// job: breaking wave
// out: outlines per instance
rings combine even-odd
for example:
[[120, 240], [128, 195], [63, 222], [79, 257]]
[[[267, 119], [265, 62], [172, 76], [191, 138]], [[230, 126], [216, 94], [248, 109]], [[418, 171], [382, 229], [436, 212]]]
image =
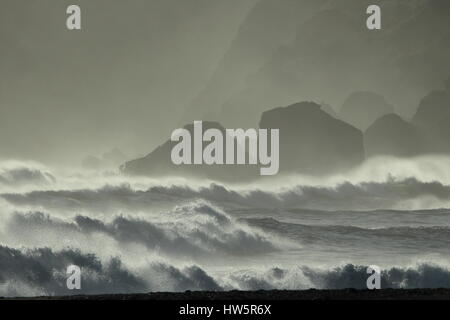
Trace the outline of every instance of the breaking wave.
[[221, 290], [220, 286], [201, 269], [195, 266], [180, 269], [161, 263], [152, 263], [144, 271], [128, 270], [123, 264], [120, 258], [115, 257], [103, 262], [93, 254], [85, 254], [76, 250], [64, 250], [55, 252], [48, 248], [42, 248], [30, 250], [19, 250], [0, 246], [0, 294], [4, 296], [68, 295], [74, 293], [66, 288], [66, 266], [75, 264], [81, 268], [83, 277], [82, 288], [76, 293], [87, 294], [116, 293], [140, 293], [157, 290], [180, 291], [189, 290]]
[[[238, 288], [245, 290], [258, 290], [262, 289], [266, 290], [277, 289], [302, 290], [311, 288], [322, 289], [344, 289], [348, 288], [361, 289], [367, 289], [367, 281], [368, 275], [367, 270], [368, 266], [361, 265], [345, 264], [345, 265], [329, 269], [313, 268], [306, 266], [302, 266], [289, 270], [279, 268], [275, 268], [262, 272], [251, 272], [245, 271], [236, 273], [231, 276]], [[402, 288], [406, 289], [421, 288], [450, 288], [450, 270], [442, 266], [431, 264], [421, 264], [411, 267], [395, 267], [381, 270], [381, 288]]]
[[[30, 250], [21, 250], [0, 246], [0, 295], [7, 296], [69, 295], [74, 293], [66, 288], [66, 266], [74, 264], [81, 268], [83, 276], [82, 288], [75, 294], [136, 293], [141, 293], [153, 291], [175, 291], [196, 290], [217, 291], [234, 289], [245, 290], [260, 290], [283, 289], [298, 290], [312, 288], [325, 289], [366, 288], [367, 274], [367, 266], [348, 264], [330, 269], [317, 269], [300, 265], [292, 270], [275, 267], [264, 271], [237, 270], [224, 275], [211, 275], [197, 265], [180, 268], [158, 262], [149, 263], [144, 269], [129, 269], [117, 256], [103, 262], [94, 254], [85, 254], [76, 250], [64, 250], [55, 252], [48, 248], [41, 248]], [[385, 269], [381, 271], [381, 288], [450, 288], [450, 270], [441, 266], [429, 264], [421, 264], [414, 267]]]
[[30, 185], [34, 186], [38, 186], [48, 185], [56, 181], [55, 177], [51, 174], [49, 170], [40, 164], [19, 162], [15, 161], [7, 161], [9, 162], [0, 163], [0, 187], [13, 187], [15, 188]]
[[[226, 184], [217, 182], [176, 179], [158, 180], [123, 176], [115, 172], [86, 172], [52, 171], [38, 164], [18, 162], [0, 163], [0, 295], [15, 296], [114, 293], [135, 293], [152, 291], [294, 289], [323, 288], [365, 288], [367, 279], [366, 266], [378, 262], [383, 268], [381, 276], [382, 287], [403, 288], [450, 287], [449, 255], [450, 235], [450, 191], [449, 158], [423, 157], [413, 160], [391, 159], [373, 159], [344, 175], [319, 178], [301, 176], [281, 177], [252, 184]], [[74, 292], [66, 288], [66, 266], [74, 264], [82, 268], [82, 290]]]
[[[60, 243], [90, 242], [95, 235], [106, 237], [119, 244], [138, 244], [158, 254], [180, 258], [198, 258], [207, 257], [213, 254], [219, 256], [236, 256], [253, 254], [257, 255], [278, 250], [282, 247], [280, 241], [244, 224], [240, 223], [222, 211], [206, 203], [197, 202], [191, 204], [178, 207], [169, 212], [152, 215], [152, 219], [135, 217], [117, 216], [106, 222], [100, 219], [79, 215], [70, 220], [54, 218], [41, 212], [17, 213], [12, 214], [6, 226], [7, 232], [7, 239], [14, 239], [18, 238], [22, 241], [27, 240], [29, 244], [42, 242], [41, 245], [54, 245], [58, 238], [65, 238]], [[44, 242], [52, 237], [52, 241]], [[45, 235], [44, 239], [41, 234]]]
[[276, 192], [250, 188], [246, 190], [235, 189], [214, 183], [206, 187], [194, 188], [187, 186], [154, 186], [144, 190], [133, 189], [128, 183], [116, 186], [109, 185], [96, 189], [34, 191], [26, 193], [2, 193], [0, 197], [17, 206], [36, 206], [49, 209], [74, 210], [113, 210], [117, 211], [126, 210], [141, 210], [152, 206], [163, 205], [201, 199], [231, 208], [241, 207], [260, 208], [305, 208], [325, 210], [365, 210], [388, 209], [413, 210], [418, 209], [431, 209], [449, 207], [450, 201], [450, 187], [437, 182], [424, 183], [412, 178], [404, 180], [391, 180], [384, 182], [366, 182], [356, 185], [346, 182], [334, 187], [300, 186], [295, 186]]

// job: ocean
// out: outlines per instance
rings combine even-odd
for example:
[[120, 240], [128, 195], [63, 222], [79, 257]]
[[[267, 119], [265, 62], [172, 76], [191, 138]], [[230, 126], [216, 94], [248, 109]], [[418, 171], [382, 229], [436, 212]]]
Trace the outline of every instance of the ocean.
[[[245, 184], [226, 184], [218, 182], [176, 178], [159, 179], [128, 177], [115, 170], [93, 171], [77, 168], [54, 168], [31, 162], [0, 161], [0, 296], [22, 296], [149, 292], [153, 291], [222, 290], [366, 288], [368, 266], [375, 265], [381, 268], [381, 284], [383, 288], [425, 288], [450, 287], [450, 157], [427, 156], [413, 159], [378, 158], [369, 160], [359, 167], [339, 175], [322, 177], [292, 176], [261, 180]], [[66, 285], [68, 265], [78, 265], [81, 269], [81, 290], [69, 290]]]

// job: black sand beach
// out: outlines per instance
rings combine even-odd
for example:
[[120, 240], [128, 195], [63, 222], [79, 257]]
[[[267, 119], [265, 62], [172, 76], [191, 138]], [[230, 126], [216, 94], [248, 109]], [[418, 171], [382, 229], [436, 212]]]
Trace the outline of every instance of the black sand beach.
[[[161, 292], [142, 294], [124, 294], [100, 295], [49, 296], [26, 298], [32, 300], [158, 300], [163, 301], [167, 300], [174, 301], [179, 300], [204, 301], [219, 301], [223, 300], [230, 301], [268, 301], [301, 300], [307, 301], [322, 300], [450, 300], [450, 289], [392, 289], [370, 290], [342, 289], [344, 290], [318, 290], [312, 289], [301, 291], [277, 290], [263, 291], [240, 291], [212, 292], [188, 291], [180, 293], [175, 293]], [[3, 300], [16, 300], [25, 298], [8, 298]]]

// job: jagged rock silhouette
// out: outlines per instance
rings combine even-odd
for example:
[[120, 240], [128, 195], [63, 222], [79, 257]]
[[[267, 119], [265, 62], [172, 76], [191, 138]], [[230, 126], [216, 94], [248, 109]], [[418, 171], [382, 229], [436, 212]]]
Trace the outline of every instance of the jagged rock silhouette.
[[425, 97], [421, 101], [418, 109], [412, 120], [412, 123], [418, 126], [424, 134], [430, 152], [435, 153], [450, 153], [450, 146], [449, 142], [450, 138], [450, 90], [441, 90], [439, 91], [433, 91]]
[[321, 109], [321, 105], [311, 102], [303, 102], [284, 107], [277, 108], [263, 113], [260, 122], [260, 128], [280, 128], [280, 172], [293, 172], [305, 174], [325, 174], [347, 169], [359, 164], [363, 161], [364, 157], [363, 139], [362, 132], [349, 124], [334, 118]]
[[388, 103], [383, 96], [369, 91], [360, 91], [351, 94], [345, 101], [342, 106], [339, 114], [339, 118], [349, 123], [362, 130], [366, 130], [375, 120], [386, 114], [395, 112], [393, 106]]
[[425, 146], [423, 138], [419, 129], [414, 125], [404, 120], [398, 114], [387, 114], [376, 120], [364, 133], [364, 142], [367, 157], [382, 155], [387, 155], [401, 157], [406, 157], [419, 155], [425, 151]]

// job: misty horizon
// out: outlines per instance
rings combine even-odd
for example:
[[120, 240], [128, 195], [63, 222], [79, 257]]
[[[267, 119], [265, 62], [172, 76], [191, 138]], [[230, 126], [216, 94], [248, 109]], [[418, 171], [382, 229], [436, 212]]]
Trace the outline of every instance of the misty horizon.
[[[117, 148], [130, 160], [146, 155], [167, 140], [173, 130], [194, 120], [215, 120], [228, 127], [255, 127], [262, 111], [303, 101], [312, 101], [327, 106], [337, 114], [351, 95], [359, 91], [371, 91], [382, 96], [395, 112], [408, 121], [412, 118], [422, 100], [431, 90], [440, 90], [449, 73], [443, 65], [438, 69], [430, 65], [428, 70], [410, 69], [409, 81], [401, 85], [397, 94], [376, 80], [384, 76], [370, 67], [383, 53], [377, 42], [388, 43], [400, 54], [422, 49], [425, 43], [445, 37], [446, 28], [438, 16], [445, 14], [445, 1], [378, 1], [383, 11], [383, 30], [373, 32], [365, 29], [366, 3], [359, 1], [303, 1], [281, 4], [255, 0], [213, 3], [197, 0], [181, 4], [175, 1], [134, 1], [125, 5], [114, 2], [78, 2], [83, 9], [83, 29], [79, 32], [65, 31], [64, 24], [66, 3], [53, 4], [50, 0], [31, 5], [23, 1], [9, 1], [3, 4], [2, 29], [9, 30], [0, 35], [8, 45], [2, 49], [1, 121], [0, 132], [1, 158], [31, 159], [54, 165], [79, 165], [89, 156], [99, 157]], [[305, 88], [292, 91], [296, 75], [282, 74], [282, 70], [266, 71], [290, 63], [292, 52], [310, 60], [310, 52], [300, 47], [302, 41], [309, 47], [308, 38], [324, 41], [324, 46], [331, 46], [328, 31], [330, 26], [345, 50], [335, 52], [334, 60], [342, 65], [341, 69], [331, 65], [312, 66], [318, 75], [326, 71], [332, 77], [324, 82], [310, 83], [304, 78]], [[346, 40], [360, 43], [359, 60], [350, 64], [341, 56], [357, 48]], [[259, 91], [260, 84], [273, 88], [263, 102], [245, 91]], [[348, 78], [348, 73], [358, 81], [333, 89], [328, 80], [338, 84], [338, 77]], [[430, 15], [436, 15], [436, 19], [417, 35], [414, 25], [420, 25]], [[419, 40], [415, 48], [398, 37], [405, 39], [414, 36]], [[429, 54], [444, 56], [443, 47], [435, 47]], [[237, 106], [242, 116], [236, 119], [230, 118]], [[291, 78], [293, 82], [284, 88], [278, 87]], [[345, 35], [353, 31], [360, 41]], [[368, 44], [376, 47], [371, 52], [364, 49]], [[360, 69], [359, 63], [367, 64], [367, 70]], [[312, 94], [319, 86], [321, 94]], [[440, 61], [435, 57], [433, 62], [436, 66]], [[311, 47], [312, 52], [323, 49]]]
[[450, 33], [450, 2], [446, 0], [154, 0], [42, 1], [4, 0], [0, 14], [0, 234], [0, 297], [58, 296], [160, 292], [258, 290], [450, 288]]

